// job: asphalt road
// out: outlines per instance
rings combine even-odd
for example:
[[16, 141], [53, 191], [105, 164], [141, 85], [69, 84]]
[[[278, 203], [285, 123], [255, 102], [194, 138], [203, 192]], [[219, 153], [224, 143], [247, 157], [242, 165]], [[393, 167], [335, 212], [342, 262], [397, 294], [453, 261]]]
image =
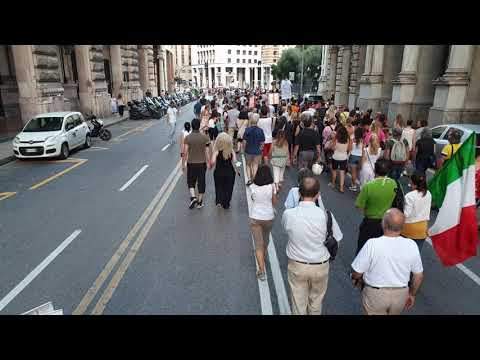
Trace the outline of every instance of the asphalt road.
[[[166, 147], [168, 128], [163, 119], [142, 121], [126, 121], [108, 128], [114, 133], [111, 142], [95, 141], [93, 149], [74, 152], [69, 162], [13, 162], [0, 167], [0, 193], [16, 193], [0, 202], [0, 314], [18, 314], [49, 301], [69, 314], [289, 314], [286, 247], [287, 239], [280, 226], [283, 204], [288, 188], [294, 184], [296, 175], [293, 169], [287, 170], [285, 191], [281, 195], [273, 232], [274, 247], [270, 249], [267, 270], [268, 281], [260, 284], [255, 277], [255, 262], [251, 237], [248, 225], [248, 206], [243, 176], [236, 179], [231, 210], [215, 208], [212, 170], [207, 173], [207, 191], [204, 208], [189, 210], [186, 180], [177, 166], [180, 159], [178, 144]], [[474, 281], [480, 274], [480, 262], [477, 257], [463, 264], [474, 273], [473, 279], [457, 267], [443, 268], [430, 245], [426, 244], [422, 253], [426, 278], [411, 314], [480, 314], [480, 284]], [[326, 176], [321, 176], [321, 189], [324, 203], [335, 215], [344, 234], [339, 256], [332, 266], [324, 307], [326, 314], [361, 314], [359, 292], [351, 286], [347, 273], [355, 251], [358, 227], [362, 217], [353, 207], [354, 194], [341, 194], [328, 188]], [[177, 139], [184, 122], [192, 120], [192, 103], [182, 110], [177, 123]]]

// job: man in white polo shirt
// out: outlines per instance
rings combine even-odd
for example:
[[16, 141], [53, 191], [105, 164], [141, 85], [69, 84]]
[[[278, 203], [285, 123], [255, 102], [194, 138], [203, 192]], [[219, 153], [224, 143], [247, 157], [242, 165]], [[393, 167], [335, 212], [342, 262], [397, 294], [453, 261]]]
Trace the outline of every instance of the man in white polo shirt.
[[[414, 241], [400, 236], [405, 220], [404, 214], [397, 209], [392, 208], [387, 211], [382, 219], [383, 237], [369, 239], [358, 254], [352, 264], [352, 278], [354, 285], [362, 287], [362, 304], [364, 312], [368, 315], [399, 315], [404, 309], [409, 310], [414, 304], [416, 294], [423, 280], [423, 267], [418, 247]], [[411, 273], [413, 275], [410, 282]]]
[[[327, 290], [330, 254], [324, 243], [327, 235], [327, 218], [325, 210], [316, 206], [315, 201], [318, 197], [320, 185], [318, 179], [311, 177], [305, 177], [300, 182], [299, 189], [301, 200], [297, 207], [285, 210], [282, 219], [282, 224], [289, 238], [286, 250], [288, 258], [288, 280], [291, 290], [292, 313], [296, 315], [321, 315], [323, 298]], [[332, 235], [338, 242], [342, 239], [343, 235], [332, 213]]]

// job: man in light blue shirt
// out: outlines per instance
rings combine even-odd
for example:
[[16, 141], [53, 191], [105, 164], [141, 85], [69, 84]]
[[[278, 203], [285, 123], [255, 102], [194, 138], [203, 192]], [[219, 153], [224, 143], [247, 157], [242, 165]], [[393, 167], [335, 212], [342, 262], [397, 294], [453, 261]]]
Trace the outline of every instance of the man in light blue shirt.
[[[298, 186], [291, 188], [288, 194], [284, 205], [286, 209], [297, 207], [300, 201], [300, 195]], [[306, 168], [301, 168], [298, 173], [298, 181], [299, 185], [303, 178], [308, 177], [313, 177], [314, 175], [310, 169]], [[320, 193], [316, 202], [321, 209], [325, 209], [322, 199]]]
[[[300, 192], [302, 200], [297, 207], [285, 210], [282, 217], [282, 225], [288, 236], [288, 243], [286, 249], [288, 259], [288, 280], [291, 290], [292, 313], [296, 315], [321, 315], [323, 299], [327, 290], [330, 254], [324, 243], [327, 235], [327, 213], [314, 204], [318, 197], [320, 185], [318, 180], [313, 177], [304, 177], [300, 183]], [[343, 235], [332, 213], [332, 235], [338, 242], [342, 239]]]

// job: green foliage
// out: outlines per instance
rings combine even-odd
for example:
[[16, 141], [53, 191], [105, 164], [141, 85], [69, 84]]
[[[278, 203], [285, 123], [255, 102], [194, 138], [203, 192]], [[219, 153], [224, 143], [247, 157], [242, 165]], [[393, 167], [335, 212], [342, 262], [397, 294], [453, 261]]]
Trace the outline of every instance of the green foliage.
[[307, 81], [316, 79], [320, 76], [321, 53], [321, 45], [304, 45], [302, 50], [302, 45], [297, 45], [296, 47], [288, 49], [282, 53], [282, 55], [276, 65], [272, 65], [272, 76], [276, 79], [281, 79], [289, 76], [289, 72], [295, 72], [295, 81], [300, 81], [302, 54], [303, 50], [304, 68], [304, 80]]

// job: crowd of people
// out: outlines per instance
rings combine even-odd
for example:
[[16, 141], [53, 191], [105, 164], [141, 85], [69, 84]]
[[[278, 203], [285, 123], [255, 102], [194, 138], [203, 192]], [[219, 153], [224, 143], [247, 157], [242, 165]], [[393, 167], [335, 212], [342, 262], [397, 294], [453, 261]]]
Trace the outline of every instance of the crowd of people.
[[[216, 206], [229, 209], [236, 177], [240, 175], [240, 152], [244, 155], [247, 175], [246, 184], [251, 198], [250, 223], [258, 266], [257, 279], [265, 281], [265, 260], [279, 193], [283, 191], [284, 172], [287, 166], [298, 169], [298, 186], [289, 189], [282, 218], [282, 226], [288, 237], [288, 282], [290, 286], [293, 314], [321, 314], [323, 298], [327, 290], [329, 265], [336, 253], [324, 243], [332, 236], [338, 243], [343, 235], [334, 215], [329, 212], [321, 196], [319, 178], [321, 170], [329, 179], [328, 186], [344, 194], [346, 189], [357, 194], [355, 204], [364, 216], [359, 228], [357, 250], [351, 271], [352, 283], [362, 289], [362, 304], [365, 314], [397, 314], [412, 307], [423, 277], [421, 251], [426, 238], [432, 199], [427, 187], [426, 169], [439, 167], [458, 150], [460, 135], [453, 130], [439, 160], [435, 156], [432, 134], [425, 120], [414, 122], [399, 115], [389, 123], [385, 114], [333, 105], [333, 101], [310, 101], [301, 97], [281, 98], [277, 91], [210, 89], [203, 94], [194, 107], [194, 119], [184, 124], [181, 140], [182, 167], [186, 172], [190, 197], [189, 208], [203, 208], [206, 169], [214, 169], [215, 193]], [[409, 191], [405, 191], [398, 180], [402, 177], [409, 178]]]

